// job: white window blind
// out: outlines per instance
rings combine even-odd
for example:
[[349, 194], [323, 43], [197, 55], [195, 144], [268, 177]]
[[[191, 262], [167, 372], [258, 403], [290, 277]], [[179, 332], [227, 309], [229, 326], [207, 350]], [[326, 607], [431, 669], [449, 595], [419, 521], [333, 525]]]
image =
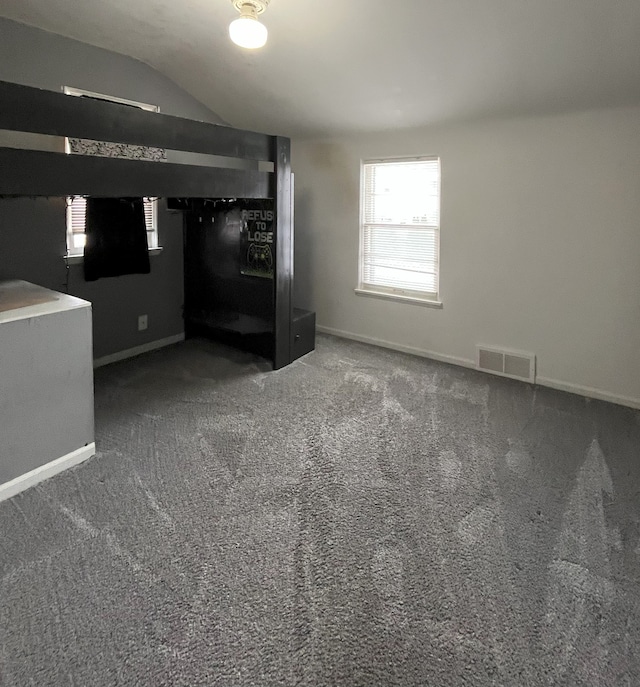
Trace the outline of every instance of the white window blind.
[[[72, 196], [67, 198], [67, 247], [68, 255], [83, 255], [85, 242], [86, 204], [86, 198], [82, 196]], [[145, 198], [143, 200], [148, 249], [157, 248], [157, 198]]]
[[372, 162], [365, 162], [363, 166], [360, 274], [360, 289], [437, 301], [439, 284], [440, 173], [439, 158]]

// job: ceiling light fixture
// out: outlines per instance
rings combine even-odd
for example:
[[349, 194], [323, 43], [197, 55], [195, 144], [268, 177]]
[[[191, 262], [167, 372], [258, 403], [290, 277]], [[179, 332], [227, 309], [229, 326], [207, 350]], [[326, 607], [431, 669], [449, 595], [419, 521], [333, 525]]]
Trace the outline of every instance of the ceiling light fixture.
[[233, 21], [229, 27], [229, 34], [232, 41], [241, 47], [249, 49], [254, 49], [262, 47], [266, 44], [268, 33], [267, 29], [258, 19], [258, 15], [263, 13], [266, 9], [270, 0], [231, 0], [232, 4], [240, 13], [240, 17]]

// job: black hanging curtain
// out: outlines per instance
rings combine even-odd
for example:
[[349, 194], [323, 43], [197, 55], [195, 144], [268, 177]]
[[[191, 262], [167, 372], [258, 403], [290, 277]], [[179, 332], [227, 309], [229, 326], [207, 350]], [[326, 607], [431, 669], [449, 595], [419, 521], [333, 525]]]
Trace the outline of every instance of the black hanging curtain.
[[150, 270], [143, 200], [142, 198], [91, 198], [87, 199], [85, 228], [86, 242], [84, 252], [84, 270], [85, 280], [90, 281], [105, 277], [111, 277], [129, 274], [148, 274]]

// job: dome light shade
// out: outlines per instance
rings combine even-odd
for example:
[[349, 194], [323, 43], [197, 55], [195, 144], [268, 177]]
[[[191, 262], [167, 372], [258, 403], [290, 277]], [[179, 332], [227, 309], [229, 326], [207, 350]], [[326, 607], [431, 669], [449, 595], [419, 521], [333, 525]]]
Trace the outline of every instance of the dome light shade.
[[239, 46], [248, 49], [255, 49], [263, 47], [267, 43], [268, 32], [266, 27], [254, 17], [249, 15], [244, 15], [233, 21], [229, 27], [229, 34], [232, 41]]
[[263, 47], [266, 43], [268, 34], [267, 28], [258, 20], [258, 16], [264, 12], [269, 4], [270, 0], [231, 0], [232, 4], [240, 14], [239, 18], [231, 22], [229, 29], [229, 34], [232, 41], [241, 47], [249, 49], [254, 49]]

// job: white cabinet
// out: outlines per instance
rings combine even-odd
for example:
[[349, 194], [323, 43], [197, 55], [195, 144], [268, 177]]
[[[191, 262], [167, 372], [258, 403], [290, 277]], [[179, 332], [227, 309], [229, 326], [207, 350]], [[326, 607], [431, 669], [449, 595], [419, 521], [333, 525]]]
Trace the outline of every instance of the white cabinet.
[[60, 471], [78, 463], [94, 454], [94, 424], [91, 303], [78, 298], [46, 289], [23, 281], [0, 281], [0, 500], [7, 498]]

